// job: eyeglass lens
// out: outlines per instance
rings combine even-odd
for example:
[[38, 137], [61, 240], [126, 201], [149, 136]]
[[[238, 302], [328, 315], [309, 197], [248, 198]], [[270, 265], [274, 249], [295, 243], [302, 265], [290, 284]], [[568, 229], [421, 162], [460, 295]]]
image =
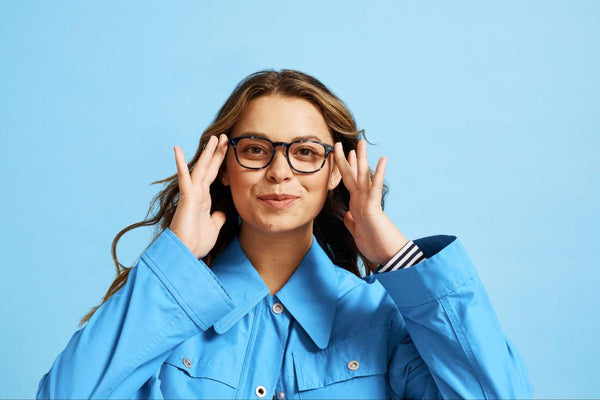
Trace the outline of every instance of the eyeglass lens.
[[[299, 171], [306, 172], [311, 172], [321, 168], [325, 155], [325, 148], [320, 143], [310, 142], [296, 142], [291, 145], [289, 149], [289, 160], [293, 168]], [[258, 138], [242, 138], [237, 144], [237, 154], [239, 162], [245, 167], [254, 168], [263, 168], [268, 164], [272, 157], [273, 147], [269, 141]]]

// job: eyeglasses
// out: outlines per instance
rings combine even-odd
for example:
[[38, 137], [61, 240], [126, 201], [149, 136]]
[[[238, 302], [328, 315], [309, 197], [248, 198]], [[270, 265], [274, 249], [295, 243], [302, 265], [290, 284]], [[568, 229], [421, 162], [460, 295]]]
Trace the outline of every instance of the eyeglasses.
[[243, 167], [250, 169], [262, 169], [268, 166], [274, 158], [276, 147], [281, 146], [285, 147], [286, 151], [286, 156], [288, 163], [293, 170], [302, 173], [311, 173], [316, 172], [323, 167], [328, 155], [335, 149], [332, 145], [309, 139], [300, 139], [288, 143], [284, 142], [274, 142], [266, 138], [254, 136], [241, 136], [227, 140], [233, 147], [237, 162]]

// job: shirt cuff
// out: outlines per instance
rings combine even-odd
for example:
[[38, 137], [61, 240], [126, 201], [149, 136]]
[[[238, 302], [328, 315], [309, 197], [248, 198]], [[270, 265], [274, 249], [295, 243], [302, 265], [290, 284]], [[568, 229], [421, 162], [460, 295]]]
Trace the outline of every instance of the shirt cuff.
[[468, 282], [472, 282], [477, 273], [465, 249], [459, 239], [453, 235], [436, 235], [414, 240], [429, 258], [411, 268], [379, 274], [372, 274], [370, 279], [379, 281], [392, 297], [400, 309], [418, 306], [438, 299], [456, 291], [460, 287]]
[[201, 259], [196, 257], [174, 232], [167, 227], [144, 252], [141, 256], [149, 267], [161, 281], [173, 297], [190, 317], [202, 330], [206, 330], [230, 311], [235, 308], [235, 303], [216, 275]]
[[420, 248], [410, 239], [385, 265], [379, 264], [373, 273], [379, 273], [391, 271], [409, 267], [426, 259], [426, 258]]

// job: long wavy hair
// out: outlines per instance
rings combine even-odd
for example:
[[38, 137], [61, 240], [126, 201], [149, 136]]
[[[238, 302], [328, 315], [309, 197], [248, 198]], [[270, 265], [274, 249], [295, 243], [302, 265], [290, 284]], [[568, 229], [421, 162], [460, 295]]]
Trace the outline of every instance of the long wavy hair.
[[[199, 158], [205, 145], [211, 136], [223, 133], [228, 136], [243, 115], [250, 102], [257, 97], [272, 94], [305, 99], [319, 108], [335, 142], [341, 142], [346, 157], [351, 150], [355, 150], [361, 137], [365, 137], [364, 129], [358, 130], [353, 115], [343, 102], [316, 78], [296, 70], [284, 69], [277, 71], [270, 69], [251, 73], [239, 83], [219, 111], [211, 125], [202, 133], [195, 154], [187, 165], [191, 172]], [[329, 190], [323, 208], [313, 222], [313, 232], [319, 244], [327, 254], [333, 263], [353, 273], [359, 277], [370, 275], [374, 266], [358, 249], [351, 234], [344, 225], [343, 218], [349, 207], [350, 193], [341, 181], [334, 190]], [[97, 309], [126, 284], [131, 267], [125, 267], [118, 260], [116, 254], [116, 244], [127, 231], [144, 226], [155, 226], [155, 236], [148, 246], [170, 225], [178, 203], [179, 189], [177, 173], [151, 184], [164, 183], [164, 187], [152, 200], [144, 220], [130, 225], [118, 232], [112, 243], [111, 252], [116, 268], [116, 277], [108, 289], [101, 303], [90, 310], [80, 321], [79, 327], [89, 320]], [[209, 267], [239, 231], [239, 215], [234, 205], [229, 187], [224, 185], [216, 178], [210, 186], [212, 204], [211, 211], [220, 210], [226, 214], [226, 221], [221, 229], [214, 248], [201, 260]], [[382, 207], [389, 188], [384, 183], [382, 194]], [[359, 260], [362, 260], [364, 275], [360, 275]], [[373, 177], [373, 172], [369, 167], [369, 174]]]

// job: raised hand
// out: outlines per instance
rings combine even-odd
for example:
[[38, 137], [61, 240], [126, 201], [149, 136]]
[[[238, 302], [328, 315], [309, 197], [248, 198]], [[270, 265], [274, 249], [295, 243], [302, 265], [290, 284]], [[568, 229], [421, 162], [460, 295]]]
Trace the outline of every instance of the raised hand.
[[365, 140], [359, 140], [356, 151], [350, 150], [347, 160], [344, 154], [342, 144], [338, 141], [334, 146], [334, 159], [342, 176], [343, 182], [350, 193], [349, 210], [344, 217], [345, 225], [352, 235], [359, 250], [367, 259], [376, 264], [386, 264], [408, 241], [382, 210], [381, 203], [385, 169], [387, 161], [385, 156], [379, 159], [373, 178], [370, 177], [367, 157]]
[[217, 136], [211, 136], [190, 175], [182, 149], [178, 146], [174, 146], [179, 188], [179, 199], [177, 207], [169, 227], [197, 258], [201, 258], [208, 254], [215, 244], [220, 230], [226, 219], [225, 214], [219, 210], [210, 214], [211, 205], [210, 186], [216, 177], [227, 151], [228, 137], [222, 133], [217, 140]]

